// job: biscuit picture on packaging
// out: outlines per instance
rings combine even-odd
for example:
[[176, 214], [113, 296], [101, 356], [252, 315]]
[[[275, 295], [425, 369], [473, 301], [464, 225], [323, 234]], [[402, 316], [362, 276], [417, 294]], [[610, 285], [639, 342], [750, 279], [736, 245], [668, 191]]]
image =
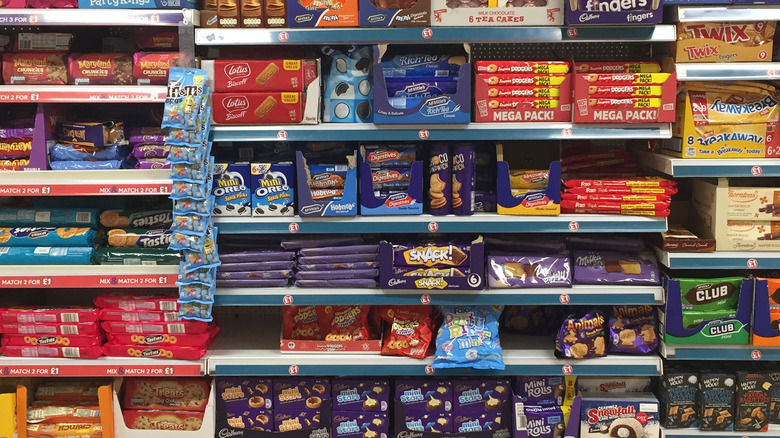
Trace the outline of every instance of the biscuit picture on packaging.
[[279, 66], [275, 63], [270, 63], [259, 73], [255, 80], [258, 85], [262, 87], [268, 84], [279, 71], [280, 70]]
[[272, 110], [278, 105], [278, 101], [272, 96], [267, 96], [265, 100], [255, 109], [254, 114], [257, 118], [261, 120], [271, 113]]

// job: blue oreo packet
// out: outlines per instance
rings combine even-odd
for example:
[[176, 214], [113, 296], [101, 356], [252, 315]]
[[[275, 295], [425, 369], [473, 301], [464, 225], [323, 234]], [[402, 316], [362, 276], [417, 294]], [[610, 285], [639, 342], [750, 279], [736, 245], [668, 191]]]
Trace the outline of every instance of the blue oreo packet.
[[499, 318], [504, 306], [441, 306], [441, 311], [444, 321], [438, 333], [436, 343], [436, 351], [433, 364], [433, 369], [450, 368], [496, 369], [501, 370], [505, 369], [498, 333], [499, 329]]

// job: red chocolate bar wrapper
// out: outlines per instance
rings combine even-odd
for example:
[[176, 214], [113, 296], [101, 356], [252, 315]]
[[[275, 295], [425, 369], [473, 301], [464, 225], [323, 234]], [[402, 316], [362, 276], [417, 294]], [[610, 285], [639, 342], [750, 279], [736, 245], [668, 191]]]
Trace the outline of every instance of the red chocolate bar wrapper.
[[566, 199], [561, 201], [561, 206], [564, 207], [574, 209], [587, 209], [609, 211], [640, 210], [669, 210], [669, 202], [621, 202], [599, 201], [579, 201]]
[[176, 52], [139, 52], [134, 54], [133, 77], [136, 84], [141, 85], [163, 85], [167, 84], [168, 75], [170, 67], [175, 66], [186, 66], [185, 54]]
[[564, 74], [499, 74], [477, 73], [477, 80], [482, 80], [491, 86], [543, 86], [560, 86], [569, 75]]
[[3, 345], [14, 346], [41, 346], [64, 347], [100, 347], [105, 339], [102, 335], [55, 335], [51, 336], [47, 335], [23, 335], [17, 334], [15, 335], [4, 335], [2, 339]]
[[574, 64], [576, 73], [656, 73], [661, 72], [661, 65], [655, 62], [587, 62]]
[[102, 356], [103, 352], [99, 346], [89, 347], [64, 347], [56, 345], [54, 346], [3, 346], [2, 353], [7, 356], [14, 357], [33, 357], [56, 358], [75, 358], [94, 359]]
[[576, 180], [572, 179], [563, 181], [566, 188], [572, 187], [672, 187], [676, 186], [676, 182], [660, 178], [648, 177], [628, 180], [622, 180], [618, 179], [612, 180]]
[[516, 74], [520, 73], [564, 74], [569, 72], [569, 63], [564, 61], [477, 61], [475, 64], [475, 71], [479, 73]]
[[5, 159], [13, 159], [29, 157], [31, 152], [32, 138], [11, 138], [9, 139], [0, 139], [0, 158]]
[[563, 207], [562, 204], [561, 209], [561, 214], [616, 214], [638, 216], [669, 217], [670, 212], [669, 210], [619, 210], [621, 211], [604, 210], [584, 209]]
[[212, 113], [215, 123], [229, 124], [234, 123], [247, 123], [251, 124], [264, 123], [299, 123], [302, 119], [305, 100], [304, 95], [298, 92], [259, 92], [255, 93], [234, 94], [230, 93], [214, 93]]
[[635, 194], [661, 194], [672, 195], [676, 194], [678, 190], [673, 187], [574, 187], [565, 189], [567, 193], [584, 194], [622, 194], [626, 195]]
[[588, 82], [598, 85], [621, 84], [647, 85], [654, 84], [659, 85], [664, 83], [672, 75], [668, 73], [621, 73], [607, 74], [589, 73], [587, 80]]
[[136, 27], [133, 33], [133, 37], [136, 47], [140, 50], [177, 50], [179, 47], [179, 36], [177, 30], [165, 27], [158, 29], [151, 27]]
[[68, 83], [68, 74], [66, 66], [66, 58], [64, 54], [58, 53], [47, 53], [7, 53], [3, 54], [2, 70], [4, 83], [8, 85], [18, 84], [33, 85], [62, 85]]
[[588, 94], [594, 97], [605, 98], [638, 97], [662, 97], [662, 87], [655, 85], [593, 85], [588, 87]]
[[277, 59], [273, 60], [216, 60], [214, 65], [215, 75], [214, 80], [215, 92], [233, 92], [304, 91], [307, 84], [317, 77], [315, 61], [306, 59]]
[[630, 105], [636, 108], [660, 108], [662, 104], [662, 98], [649, 98], [645, 97], [631, 98], [632, 97], [624, 98], [597, 98], [593, 97], [593, 98], [588, 99], [588, 106], [598, 108]]
[[207, 348], [199, 347], [167, 346], [162, 347], [131, 345], [125, 345], [108, 342], [103, 347], [103, 351], [106, 356], [119, 357], [137, 357], [150, 358], [169, 359], [198, 360], [204, 356]]
[[0, 160], [0, 170], [17, 171], [22, 169], [22, 166], [28, 166], [30, 161], [29, 158], [18, 158], [20, 159], [8, 160]]
[[556, 98], [541, 98], [537, 99], [531, 98], [502, 98], [490, 99], [488, 102], [488, 107], [492, 109], [549, 109], [558, 108], [560, 101]]
[[671, 196], [666, 194], [630, 194], [626, 195], [616, 194], [586, 194], [564, 193], [562, 195], [562, 199], [576, 201], [590, 201], [629, 202], [668, 202], [671, 198]]
[[72, 54], [68, 57], [69, 83], [77, 85], [129, 85], [133, 83], [133, 61], [129, 54], [115, 53], [93, 53], [89, 54]]
[[504, 98], [531, 97], [543, 98], [556, 97], [554, 98], [560, 97], [560, 88], [555, 86], [547, 87], [523, 86], [495, 86], [488, 89], [488, 97]]

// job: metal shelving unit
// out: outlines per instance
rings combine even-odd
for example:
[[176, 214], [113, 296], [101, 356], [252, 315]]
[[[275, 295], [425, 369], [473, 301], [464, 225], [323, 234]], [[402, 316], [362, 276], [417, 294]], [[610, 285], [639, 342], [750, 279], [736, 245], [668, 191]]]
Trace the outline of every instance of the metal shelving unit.
[[0, 196], [95, 196], [118, 195], [168, 195], [171, 191], [171, 183], [168, 177], [170, 173], [169, 169], [153, 170], [122, 169], [122, 170], [43, 171], [31, 172], [0, 172]]
[[780, 71], [780, 63], [743, 62], [745, 63], [680, 63], [676, 64], [676, 69], [678, 81], [715, 81], [738, 80], [776, 80]]
[[164, 377], [200, 376], [204, 374], [207, 368], [204, 360], [195, 361], [110, 357], [103, 357], [96, 359], [58, 358], [22, 358], [1, 356], [0, 361], [0, 377], [19, 378], [42, 377]]
[[53, 265], [40, 266], [32, 265], [4, 265], [0, 271], [0, 288], [146, 288], [175, 287], [175, 283], [178, 278], [178, 265]]
[[780, 253], [776, 252], [746, 252], [726, 251], [704, 252], [666, 252], [656, 248], [656, 253], [661, 264], [671, 269], [765, 269], [780, 269]]
[[749, 345], [668, 345], [662, 342], [660, 348], [661, 355], [666, 359], [675, 360], [710, 361], [780, 361], [780, 347], [760, 347]]
[[658, 153], [636, 152], [638, 161], [641, 165], [674, 177], [751, 177], [764, 176], [769, 177], [780, 176], [780, 158], [756, 158], [734, 159], [690, 159], [676, 158]]
[[167, 91], [165, 86], [116, 85], [112, 86], [86, 85], [0, 85], [0, 103], [115, 103], [119, 102], [130, 103], [164, 103]]

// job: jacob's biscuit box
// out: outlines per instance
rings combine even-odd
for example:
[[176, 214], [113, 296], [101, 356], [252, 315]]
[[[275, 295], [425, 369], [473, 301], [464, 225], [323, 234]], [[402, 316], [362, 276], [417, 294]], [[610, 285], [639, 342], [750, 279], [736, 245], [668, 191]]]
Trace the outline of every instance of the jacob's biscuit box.
[[677, 62], [749, 62], [770, 61], [773, 53], [773, 41], [776, 25], [775, 21], [758, 21], [754, 22], [694, 22], [677, 24], [677, 40], [675, 49]]

